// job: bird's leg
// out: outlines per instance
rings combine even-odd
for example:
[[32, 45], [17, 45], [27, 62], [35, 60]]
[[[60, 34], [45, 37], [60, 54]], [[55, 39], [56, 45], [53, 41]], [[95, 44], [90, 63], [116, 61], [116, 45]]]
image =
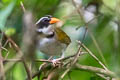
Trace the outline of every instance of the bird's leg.
[[59, 64], [61, 64], [60, 60], [59, 62], [59, 57], [58, 59], [54, 59], [53, 58], [52, 63], [54, 67], [59, 66]]
[[53, 66], [60, 66], [58, 65], [63, 63], [60, 61], [63, 57], [64, 59], [64, 53], [62, 53], [61, 57], [56, 59], [54, 59], [52, 60]]

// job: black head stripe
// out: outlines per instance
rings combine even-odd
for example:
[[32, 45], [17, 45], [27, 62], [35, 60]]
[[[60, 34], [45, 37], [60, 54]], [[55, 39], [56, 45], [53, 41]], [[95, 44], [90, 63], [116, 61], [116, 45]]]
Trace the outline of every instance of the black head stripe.
[[43, 17], [39, 19], [36, 23], [36, 25], [40, 23], [41, 21], [42, 23], [42, 20], [47, 18], [49, 17]]
[[48, 38], [53, 38], [55, 34], [54, 31], [52, 34], [45, 36]]
[[50, 23], [48, 22], [52, 19], [50, 17], [52, 16], [46, 16], [41, 18], [37, 21], [36, 26], [37, 24], [38, 28], [41, 28], [48, 27]]

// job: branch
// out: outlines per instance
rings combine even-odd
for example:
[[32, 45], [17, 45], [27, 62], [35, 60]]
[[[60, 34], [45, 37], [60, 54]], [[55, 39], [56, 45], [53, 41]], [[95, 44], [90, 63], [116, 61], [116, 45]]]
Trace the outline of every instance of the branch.
[[[100, 55], [103, 62], [107, 67], [107, 64], [102, 52], [102, 51], [96, 40], [94, 36], [90, 30], [89, 28], [88, 30], [89, 34], [95, 46], [98, 51], [99, 56]], [[106, 69], [106, 68], [105, 67], [105, 69]]]
[[[76, 8], [79, 15], [81, 19], [84, 23], [86, 28], [84, 36], [85, 36], [86, 33], [88, 29], [88, 25], [91, 21], [95, 19], [96, 18], [94, 18], [87, 23], [86, 22], [84, 19], [83, 15], [81, 11], [81, 5], [80, 6], [79, 10], [78, 8], [77, 10], [77, 6], [74, 0], [72, 0], [73, 6]], [[97, 48], [102, 59], [103, 59], [104, 63], [106, 63], [106, 62], [102, 54], [101, 55], [101, 51], [98, 45], [96, 46]], [[106, 66], [100, 61], [100, 63], [103, 67], [104, 69], [108, 70]], [[93, 41], [95, 44], [96, 45], [95, 41], [96, 42], [95, 38], [94, 40], [93, 38], [91, 35], [91, 37], [93, 40]], [[80, 42], [83, 43], [83, 42], [84, 41]], [[98, 58], [96, 57], [95, 55], [96, 59]], [[82, 11], [84, 12], [83, 9]], [[88, 32], [89, 32], [89, 31], [88, 30]]]
[[[72, 68], [77, 61], [79, 57], [80, 54], [81, 56], [81, 46], [79, 46], [79, 48], [77, 52], [74, 57], [73, 61], [69, 67], [67, 68], [60, 78], [63, 79], [66, 74], [71, 70], [69, 69], [73, 69]], [[71, 62], [70, 60], [69, 64]]]
[[32, 80], [32, 73], [30, 69], [31, 68], [27, 66], [29, 65], [25, 62], [29, 62], [28, 63], [30, 62], [31, 65], [31, 63], [34, 59], [36, 46], [35, 47], [36, 42], [36, 38], [33, 37], [36, 37], [35, 26], [33, 22], [33, 18], [32, 13], [28, 12], [26, 12], [23, 18], [24, 19], [24, 23], [25, 27], [24, 28], [24, 32], [23, 41], [22, 50], [24, 54], [23, 58], [22, 56], [23, 62], [23, 63], [25, 67], [27, 74], [29, 80]]
[[30, 67], [28, 67], [28, 64], [26, 62], [30, 63], [29, 62], [29, 60], [31, 65], [31, 61], [35, 60], [34, 59], [35, 51], [36, 46], [35, 48], [36, 40], [37, 39], [33, 37], [36, 37], [35, 26], [33, 22], [33, 17], [31, 12], [26, 12], [25, 8], [21, 0], [20, 5], [21, 3], [21, 7], [24, 13], [23, 22], [24, 20], [24, 27], [25, 25], [24, 30], [24, 35], [22, 40], [23, 40], [22, 50], [25, 55], [22, 57], [24, 66], [26, 70], [28, 78], [28, 80], [32, 80], [32, 72]]
[[108, 70], [106, 66], [93, 54], [86, 46], [79, 41], [77, 42], [90, 54], [102, 67], [106, 70]]
[[[79, 55], [80, 55], [82, 51], [81, 52], [82, 49], [81, 44], [78, 49], [77, 53], [76, 53], [72, 63], [71, 64], [66, 71], [62, 74], [61, 79], [63, 79], [66, 74], [67, 74], [77, 61], [79, 57]], [[81, 12], [77, 7], [75, 2], [73, 1], [75, 0], [72, 0], [73, 5], [76, 9], [80, 16], [81, 20], [85, 23], [85, 21], [83, 17], [82, 18], [83, 14], [82, 16]], [[85, 32], [82, 39], [82, 44], [84, 40], [87, 32], [87, 26], [85, 29]], [[83, 7], [81, 5], [78, 7]]]
[[5, 75], [3, 63], [3, 59], [1, 51], [2, 48], [1, 47], [2, 47], [1, 42], [0, 40], [0, 79], [1, 80], [5, 80]]
[[24, 6], [22, 1], [20, 1], [20, 4], [22, 9], [25, 14], [26, 10]]
[[[9, 42], [11, 42], [15, 48], [16, 51], [19, 51], [17, 52], [21, 54], [17, 54], [14, 58], [21, 59], [21, 57], [23, 60], [23, 61], [27, 74], [29, 78], [29, 80], [32, 80], [31, 75], [31, 73], [28, 67], [28, 64], [27, 66], [25, 59], [27, 58], [22, 58], [23, 56], [23, 53], [26, 53], [28, 54], [29, 50], [31, 54], [32, 51], [31, 50], [35, 51], [34, 50], [29, 48], [31, 47], [27, 45], [27, 50], [26, 51], [24, 50], [26, 47], [23, 49], [23, 52], [22, 51], [11, 38], [6, 36], [8, 38]], [[15, 63], [12, 63], [8, 64], [10, 63], [6, 64], [5, 70], [5, 74], [17, 61], [13, 62]], [[29, 24], [30, 26], [26, 28], [31, 28], [32, 30], [31, 26], [33, 27], [35, 26], [31, 25], [32, 23], [34, 23], [29, 21], [32, 21], [31, 17], [26, 15], [25, 17], [26, 17], [26, 16], [30, 18], [24, 22], [28, 23], [26, 22], [30, 23], [29, 22], [31, 23]], [[27, 38], [28, 37], [30, 36], [25, 37], [25, 35], [23, 39]], [[29, 40], [31, 40], [35, 39], [33, 38], [31, 39]], [[30, 32], [33, 32], [33, 31], [30, 30]], [[30, 29], [26, 30], [29, 31], [29, 30]], [[28, 26], [27, 24], [26, 26]], [[32, 55], [31, 57], [33, 57]], [[22, 2], [21, 1], [21, 3], [22, 3]], [[24, 19], [25, 19], [26, 18], [24, 18]], [[34, 30], [34, 29], [33, 28], [33, 30]], [[33, 34], [34, 34], [35, 33], [33, 33]], [[34, 41], [33, 40], [33, 42], [34, 42]], [[27, 42], [26, 41], [26, 43], [27, 43]], [[30, 45], [31, 45], [31, 44], [30, 43]], [[35, 48], [35, 47], [34, 46], [34, 48]], [[25, 57], [26, 57], [26, 56], [25, 55]], [[27, 57], [28, 57], [28, 56], [27, 55]], [[29, 55], [29, 57], [30, 57], [30, 56]], [[29, 71], [28, 72], [28, 70], [29, 70]]]
[[[5, 59], [4, 62], [22, 62], [22, 59]], [[40, 59], [36, 59], [33, 61], [38, 62], [45, 62], [52, 63], [52, 61], [50, 60]]]
[[[59, 61], [64, 61], [75, 57], [77, 55], [75, 54], [73, 55], [72, 55], [59, 59]], [[41, 68], [40, 70], [32, 75], [32, 79], [33, 78], [39, 75], [42, 71]], [[86, 54], [86, 52], [80, 52], [82, 53], [78, 56], [84, 55], [82, 54]], [[51, 65], [46, 65], [49, 66]]]
[[4, 32], [5, 37], [9, 40], [7, 41], [10, 42], [15, 49], [19, 54], [23, 54], [20, 48], [11, 38], [12, 37], [7, 36]]
[[[117, 77], [115, 73], [111, 71], [105, 70], [101, 68], [93, 67], [91, 66], [81, 65], [77, 63], [76, 62], [75, 68], [70, 69], [73, 70], [82, 70], [90, 72], [97, 74], [98, 74], [109, 77], [114, 78], [116, 78]], [[39, 71], [35, 73], [34, 74], [32, 77], [33, 78], [37, 76], [39, 75], [37, 74], [39, 74], [46, 69], [44, 66], [44, 69], [42, 69]], [[47, 68], [53, 65], [49, 65], [47, 64], [46, 66]], [[68, 69], [64, 67], [64, 70]], [[62, 68], [61, 69], [62, 71]]]
[[[23, 55], [22, 51], [18, 45], [13, 41], [11, 37], [7, 36], [4, 32], [4, 36], [8, 39], [7, 41], [11, 43], [14, 48], [17, 52], [18, 54], [14, 57], [12, 58], [20, 59], [21, 59], [21, 58]], [[14, 63], [7, 63], [5, 69], [5, 73], [17, 62], [16, 60]], [[7, 43], [6, 42], [6, 44], [7, 44]], [[5, 45], [4, 44], [4, 46], [5, 46]]]
[[104, 69], [90, 66], [83, 65], [77, 64], [76, 63], [76, 67], [74, 67], [78, 70], [84, 70], [90, 72], [102, 74], [109, 77], [114, 78], [116, 78], [116, 74], [113, 72], [108, 70], [104, 70]]
[[23, 59], [23, 63], [28, 77], [28, 80], [32, 80], [32, 73], [29, 67], [28, 66], [28, 65], [25, 60], [26, 59]]

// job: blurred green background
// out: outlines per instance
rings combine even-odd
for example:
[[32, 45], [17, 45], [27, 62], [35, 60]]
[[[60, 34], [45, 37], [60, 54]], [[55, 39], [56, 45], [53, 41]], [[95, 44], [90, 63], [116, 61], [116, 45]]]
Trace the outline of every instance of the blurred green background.
[[[69, 55], [74, 54], [77, 50], [78, 44], [77, 46], [76, 40], [82, 40], [83, 36], [85, 32], [85, 24], [84, 22], [78, 13], [72, 2], [72, 0], [0, 0], [0, 29], [13, 39], [19, 46], [21, 45], [22, 41], [21, 42], [23, 32], [22, 31], [23, 21], [22, 23], [22, 18], [24, 14], [22, 10], [20, 5], [20, 1], [22, 1], [23, 2], [26, 9], [27, 10], [32, 12], [34, 17], [35, 22], [38, 20], [43, 16], [47, 15], [51, 15], [58, 18], [62, 20], [63, 23], [60, 23], [63, 25], [62, 28], [70, 37], [72, 41], [72, 42], [66, 51], [66, 56]], [[85, 38], [84, 43], [110, 70], [120, 75], [120, 28], [119, 24], [120, 18], [119, 14], [120, 12], [120, 0], [75, 0], [75, 2], [77, 6], [81, 5], [82, 7], [81, 13], [82, 12], [83, 13], [83, 17], [87, 24], [88, 21], [92, 20], [90, 23], [88, 23], [88, 31]], [[26, 73], [22, 64], [17, 62], [7, 74], [7, 80], [24, 80], [26, 77]], [[87, 72], [83, 71], [71, 71], [70, 76], [71, 76], [71, 80], [105, 80], [101, 78], [92, 73]], [[101, 67], [92, 57], [87, 54], [83, 55], [79, 58], [79, 63], [81, 64], [99, 67]], [[7, 58], [10, 59], [16, 54], [15, 50], [13, 48], [9, 47], [8, 43], [6, 47], [5, 47], [8, 51], [2, 50], [2, 55], [5, 56], [9, 50], [9, 53]], [[43, 55], [39, 55], [38, 51], [36, 54], [39, 59]], [[69, 80], [68, 76], [66, 75], [64, 79], [65, 80]], [[5, 38], [2, 42], [3, 44], [1, 45], [5, 45], [4, 44], [6, 40]], [[37, 77], [36, 79], [33, 80], [37, 80]], [[79, 29], [76, 28], [80, 27], [79, 28]], [[96, 18], [93, 20], [92, 19]]]

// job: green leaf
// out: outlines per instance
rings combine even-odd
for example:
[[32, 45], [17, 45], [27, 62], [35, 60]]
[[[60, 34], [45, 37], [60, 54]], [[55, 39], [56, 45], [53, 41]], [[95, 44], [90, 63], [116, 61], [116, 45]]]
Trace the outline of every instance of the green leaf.
[[105, 5], [110, 8], [113, 9], [115, 9], [116, 5], [116, 0], [103, 0], [104, 4]]
[[16, 0], [12, 0], [14, 1], [11, 1], [11, 3], [8, 3], [10, 4], [6, 7], [0, 10], [0, 29], [3, 30], [4, 30], [5, 25], [8, 17], [11, 13], [13, 9], [16, 2]]
[[26, 73], [23, 65], [21, 64], [23, 63], [17, 63], [13, 69], [13, 80], [25, 80], [26, 76]]
[[8, 36], [10, 36], [14, 34], [15, 34], [16, 31], [15, 28], [7, 28], [9, 29], [5, 30], [5, 34]]

